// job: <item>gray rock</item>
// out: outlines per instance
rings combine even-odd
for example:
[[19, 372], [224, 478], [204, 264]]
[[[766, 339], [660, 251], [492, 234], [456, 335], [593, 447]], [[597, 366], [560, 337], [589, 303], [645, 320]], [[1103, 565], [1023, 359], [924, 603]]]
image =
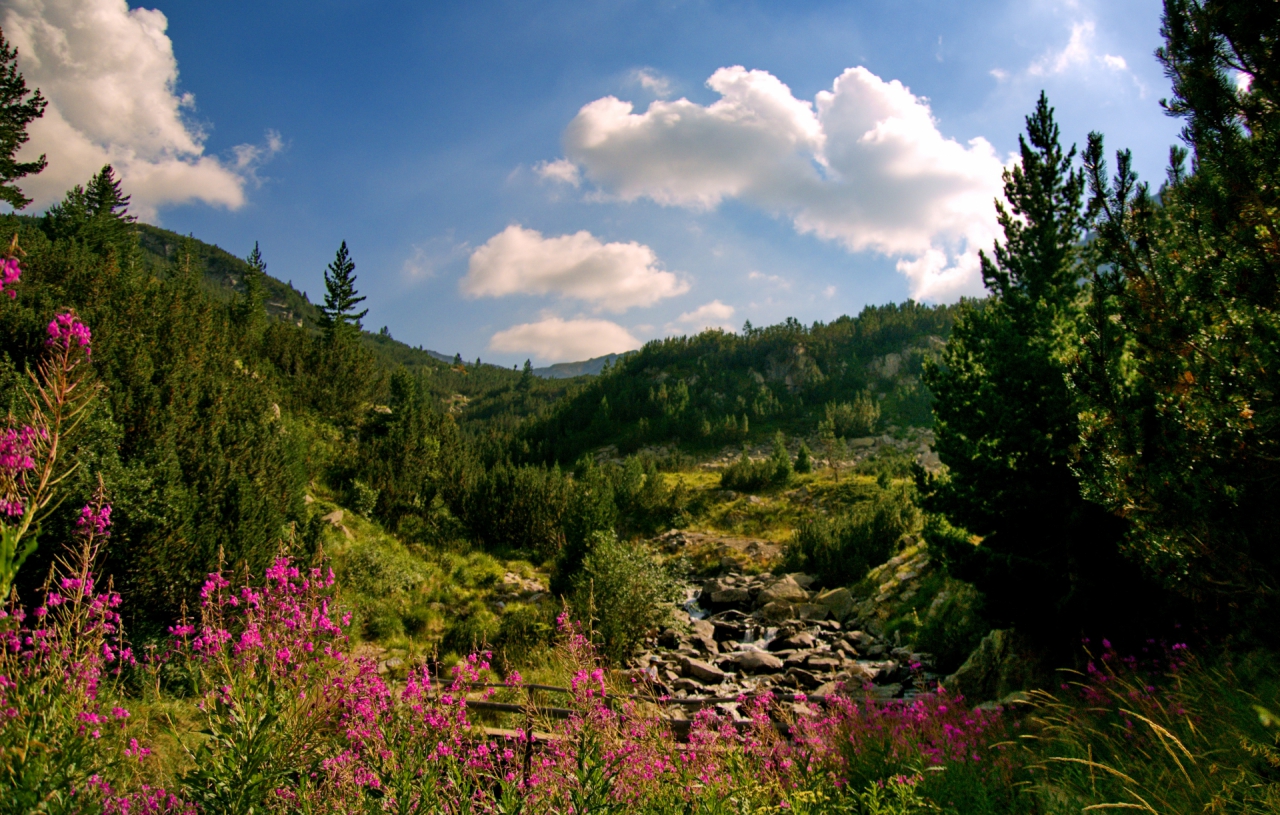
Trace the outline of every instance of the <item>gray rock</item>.
[[854, 609], [854, 599], [848, 588], [840, 587], [819, 593], [812, 600], [813, 604], [824, 608], [837, 620], [847, 619]]
[[790, 573], [787, 576], [803, 589], [808, 590], [817, 579], [813, 576], [802, 573]]
[[793, 613], [794, 607], [792, 603], [784, 601], [774, 601], [765, 604], [759, 608], [758, 612], [760, 616], [767, 620], [776, 621], [782, 621], [791, 618]]
[[801, 632], [782, 638], [776, 638], [769, 643], [768, 649], [771, 651], [811, 649], [817, 644], [817, 638], [807, 632]]
[[712, 593], [707, 600], [711, 608], [722, 608], [746, 605], [751, 599], [750, 593], [746, 588], [731, 587]]
[[720, 684], [726, 679], [726, 673], [718, 668], [703, 661], [684, 656], [681, 661], [682, 672], [687, 676], [696, 679], [704, 684]]
[[760, 592], [756, 600], [756, 605], [762, 607], [774, 602], [797, 603], [807, 602], [809, 596], [807, 591], [799, 585], [793, 576], [789, 575], [774, 582]]
[[718, 620], [713, 620], [711, 623], [713, 627], [713, 636], [717, 641], [724, 642], [732, 640], [740, 641], [745, 638], [746, 631], [746, 627], [740, 624], [733, 622]]
[[811, 655], [805, 662], [805, 667], [809, 670], [817, 672], [831, 672], [839, 670], [842, 666], [842, 662], [838, 659], [823, 655]]
[[825, 683], [809, 671], [799, 668], [792, 668], [787, 671], [786, 676], [793, 684], [806, 689], [816, 689]]
[[974, 703], [1003, 698], [1016, 691], [1031, 689], [1047, 682], [1049, 678], [1040, 661], [1021, 637], [1011, 630], [1000, 629], [990, 632], [957, 671], [942, 682], [949, 692], [961, 695], [970, 703]]
[[714, 624], [709, 621], [701, 619], [696, 619], [691, 621], [690, 627], [694, 637], [707, 638], [714, 638], [715, 630]]
[[749, 650], [735, 653], [731, 657], [741, 670], [748, 673], [756, 673], [780, 671], [783, 667], [783, 661], [771, 654], [760, 651]]

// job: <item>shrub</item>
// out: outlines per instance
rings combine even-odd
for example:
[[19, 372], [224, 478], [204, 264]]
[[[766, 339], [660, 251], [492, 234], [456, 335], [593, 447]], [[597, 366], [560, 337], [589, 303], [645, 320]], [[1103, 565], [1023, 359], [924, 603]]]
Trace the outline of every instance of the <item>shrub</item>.
[[388, 599], [372, 601], [362, 604], [361, 613], [362, 632], [365, 639], [370, 640], [384, 640], [402, 636], [405, 632], [405, 625], [397, 603]]
[[580, 573], [574, 577], [571, 604], [579, 619], [591, 622], [593, 634], [599, 641], [604, 654], [615, 661], [621, 659], [652, 630], [666, 623], [670, 615], [670, 605], [682, 596], [679, 584], [641, 545], [621, 542], [613, 533], [600, 533], [595, 536]]
[[921, 515], [905, 490], [879, 490], [874, 498], [857, 504], [844, 514], [831, 519], [815, 517], [800, 523], [787, 552], [789, 566], [812, 573], [828, 586], [853, 584], [862, 579], [870, 568], [886, 561], [896, 549], [902, 536], [918, 529]]
[[356, 479], [351, 484], [348, 497], [352, 510], [361, 516], [367, 518], [371, 518], [378, 502], [379, 491], [360, 480]]
[[453, 569], [453, 582], [468, 588], [485, 588], [493, 586], [502, 579], [506, 571], [503, 564], [485, 552], [472, 552]]
[[442, 644], [444, 650], [459, 654], [467, 654], [486, 649], [497, 640], [500, 629], [501, 622], [498, 616], [482, 603], [476, 602], [468, 608], [460, 610], [460, 618], [454, 621], [446, 630]]
[[92, 567], [108, 528], [111, 507], [99, 503], [85, 507], [78, 541], [66, 558], [58, 560], [41, 604], [29, 615], [15, 605], [0, 611], [0, 812], [77, 813], [110, 803], [112, 785], [127, 780], [148, 751], [128, 739], [129, 710], [121, 705], [119, 672], [135, 663], [131, 652], [124, 644], [119, 613], [120, 595], [98, 589]]
[[794, 473], [794, 468], [786, 447], [785, 438], [779, 430], [775, 435], [770, 463], [772, 470], [770, 478], [774, 485], [784, 486], [792, 480]]
[[744, 449], [738, 460], [729, 465], [722, 473], [720, 483], [723, 489], [749, 493], [760, 491], [772, 483], [774, 470], [774, 466], [771, 460], [756, 462], [752, 461]]
[[812, 454], [806, 443], [802, 442], [799, 448], [794, 466], [795, 473], [806, 474], [811, 472], [813, 468], [812, 459]]
[[843, 403], [829, 402], [824, 409], [825, 419], [832, 427], [836, 436], [846, 438], [867, 436], [874, 432], [880, 416], [880, 407], [874, 398], [866, 391], [857, 396], [852, 403]]

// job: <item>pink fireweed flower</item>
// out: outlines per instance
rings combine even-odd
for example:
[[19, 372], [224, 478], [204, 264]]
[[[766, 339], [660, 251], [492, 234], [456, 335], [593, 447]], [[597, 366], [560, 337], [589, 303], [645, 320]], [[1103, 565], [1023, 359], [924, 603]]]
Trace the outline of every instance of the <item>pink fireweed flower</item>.
[[37, 443], [47, 438], [47, 432], [27, 426], [20, 429], [10, 427], [0, 432], [0, 515], [19, 516], [26, 510], [23, 496], [26, 490], [27, 473], [35, 468], [35, 455]]
[[74, 312], [66, 312], [57, 316], [48, 324], [48, 345], [56, 347], [60, 346], [69, 350], [74, 346], [82, 348], [87, 356], [91, 354], [91, 332], [87, 325], [81, 322]]
[[80, 516], [77, 522], [77, 526], [80, 531], [86, 534], [90, 533], [102, 536], [109, 534], [112, 508], [109, 504], [105, 504], [95, 510], [93, 506], [87, 505], [82, 508]]
[[6, 292], [11, 300], [15, 298], [17, 293], [14, 287], [19, 281], [21, 276], [21, 269], [17, 259], [12, 257], [8, 257], [0, 260], [0, 292]]

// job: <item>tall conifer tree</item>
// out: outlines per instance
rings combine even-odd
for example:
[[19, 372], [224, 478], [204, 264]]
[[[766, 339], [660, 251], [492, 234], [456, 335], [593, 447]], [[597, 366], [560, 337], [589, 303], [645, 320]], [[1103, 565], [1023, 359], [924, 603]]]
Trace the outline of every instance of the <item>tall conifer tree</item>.
[[346, 243], [342, 241], [334, 260], [327, 268], [324, 275], [326, 290], [324, 305], [321, 309], [323, 328], [331, 339], [340, 335], [355, 334], [362, 328], [361, 321], [368, 312], [367, 308], [357, 313], [354, 308], [367, 298], [359, 296], [355, 287], [356, 278], [354, 261], [350, 258]]
[[10, 46], [0, 31], [0, 199], [18, 210], [25, 208], [31, 201], [14, 182], [27, 176], [41, 172], [48, 164], [44, 154], [34, 161], [21, 162], [16, 159], [16, 153], [29, 139], [27, 128], [30, 123], [42, 116], [47, 103], [38, 89], [29, 95], [24, 78], [17, 68], [17, 49]]
[[1077, 403], [1065, 377], [1083, 306], [1084, 177], [1074, 166], [1075, 149], [1063, 151], [1053, 113], [1043, 93], [1020, 141], [1021, 161], [1003, 176], [1007, 205], [996, 203], [1004, 240], [980, 260], [990, 300], [969, 306], [958, 321], [939, 364], [928, 369], [926, 381], [935, 394], [936, 448], [949, 473], [923, 484], [926, 506], [983, 539], [980, 545], [954, 544], [945, 553], [955, 574], [976, 584], [985, 594], [995, 623], [1017, 627], [1043, 641], [1065, 644], [1096, 621], [1117, 626], [1110, 601], [1116, 581], [1134, 578], [1117, 551], [1123, 524], [1097, 505], [1084, 500], [1072, 467], [1078, 438]]

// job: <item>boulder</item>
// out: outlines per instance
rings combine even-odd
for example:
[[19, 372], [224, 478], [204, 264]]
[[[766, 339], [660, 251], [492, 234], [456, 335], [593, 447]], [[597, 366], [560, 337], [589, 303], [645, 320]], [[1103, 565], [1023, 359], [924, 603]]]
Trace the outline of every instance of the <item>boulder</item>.
[[813, 634], [806, 632], [800, 632], [792, 635], [781, 638], [776, 638], [769, 643], [768, 649], [771, 651], [812, 649], [817, 643], [817, 639]]
[[750, 650], [734, 653], [731, 658], [743, 672], [752, 673], [771, 672], [780, 671], [783, 667], [783, 662], [774, 655], [761, 651]]
[[751, 601], [750, 593], [746, 588], [730, 587], [712, 593], [706, 600], [710, 608], [728, 608], [746, 605]]
[[803, 589], [808, 590], [817, 579], [813, 576], [798, 572], [788, 574], [787, 576]]
[[825, 683], [809, 671], [799, 668], [792, 668], [787, 671], [786, 676], [792, 683], [802, 688], [809, 689], [815, 689], [822, 686]]
[[720, 620], [713, 620], [711, 623], [713, 627], [713, 638], [720, 642], [724, 642], [733, 640], [740, 641], [744, 639], [747, 631], [746, 626], [740, 624], [735, 622]]
[[1021, 637], [1011, 630], [999, 629], [990, 632], [956, 672], [944, 680], [943, 684], [949, 692], [963, 696], [970, 704], [1005, 698], [1015, 691], [1031, 689], [1046, 683], [1050, 678], [1044, 670], [1040, 659], [1032, 651]]
[[846, 620], [854, 610], [854, 598], [847, 588], [841, 587], [821, 592], [812, 599], [813, 604], [825, 608], [836, 620]]
[[792, 603], [783, 601], [774, 601], [761, 606], [758, 611], [759, 615], [766, 620], [775, 621], [784, 621], [791, 618], [794, 608]]
[[725, 672], [706, 662], [685, 656], [681, 660], [681, 666], [684, 674], [704, 684], [721, 684], [727, 676]]
[[830, 613], [826, 607], [810, 603], [800, 603], [793, 606], [793, 615], [800, 620], [807, 620], [819, 621], [825, 619]]
[[702, 619], [693, 619], [690, 624], [691, 632], [695, 638], [714, 638], [715, 630], [714, 624], [709, 621]]
[[840, 660], [824, 654], [815, 654], [808, 657], [805, 662], [805, 668], [811, 671], [822, 673], [823, 672], [833, 672], [838, 670], [843, 666]]
[[800, 586], [793, 576], [788, 575], [770, 584], [760, 592], [756, 599], [757, 607], [763, 607], [774, 602], [797, 603], [807, 602], [809, 596], [808, 592]]

